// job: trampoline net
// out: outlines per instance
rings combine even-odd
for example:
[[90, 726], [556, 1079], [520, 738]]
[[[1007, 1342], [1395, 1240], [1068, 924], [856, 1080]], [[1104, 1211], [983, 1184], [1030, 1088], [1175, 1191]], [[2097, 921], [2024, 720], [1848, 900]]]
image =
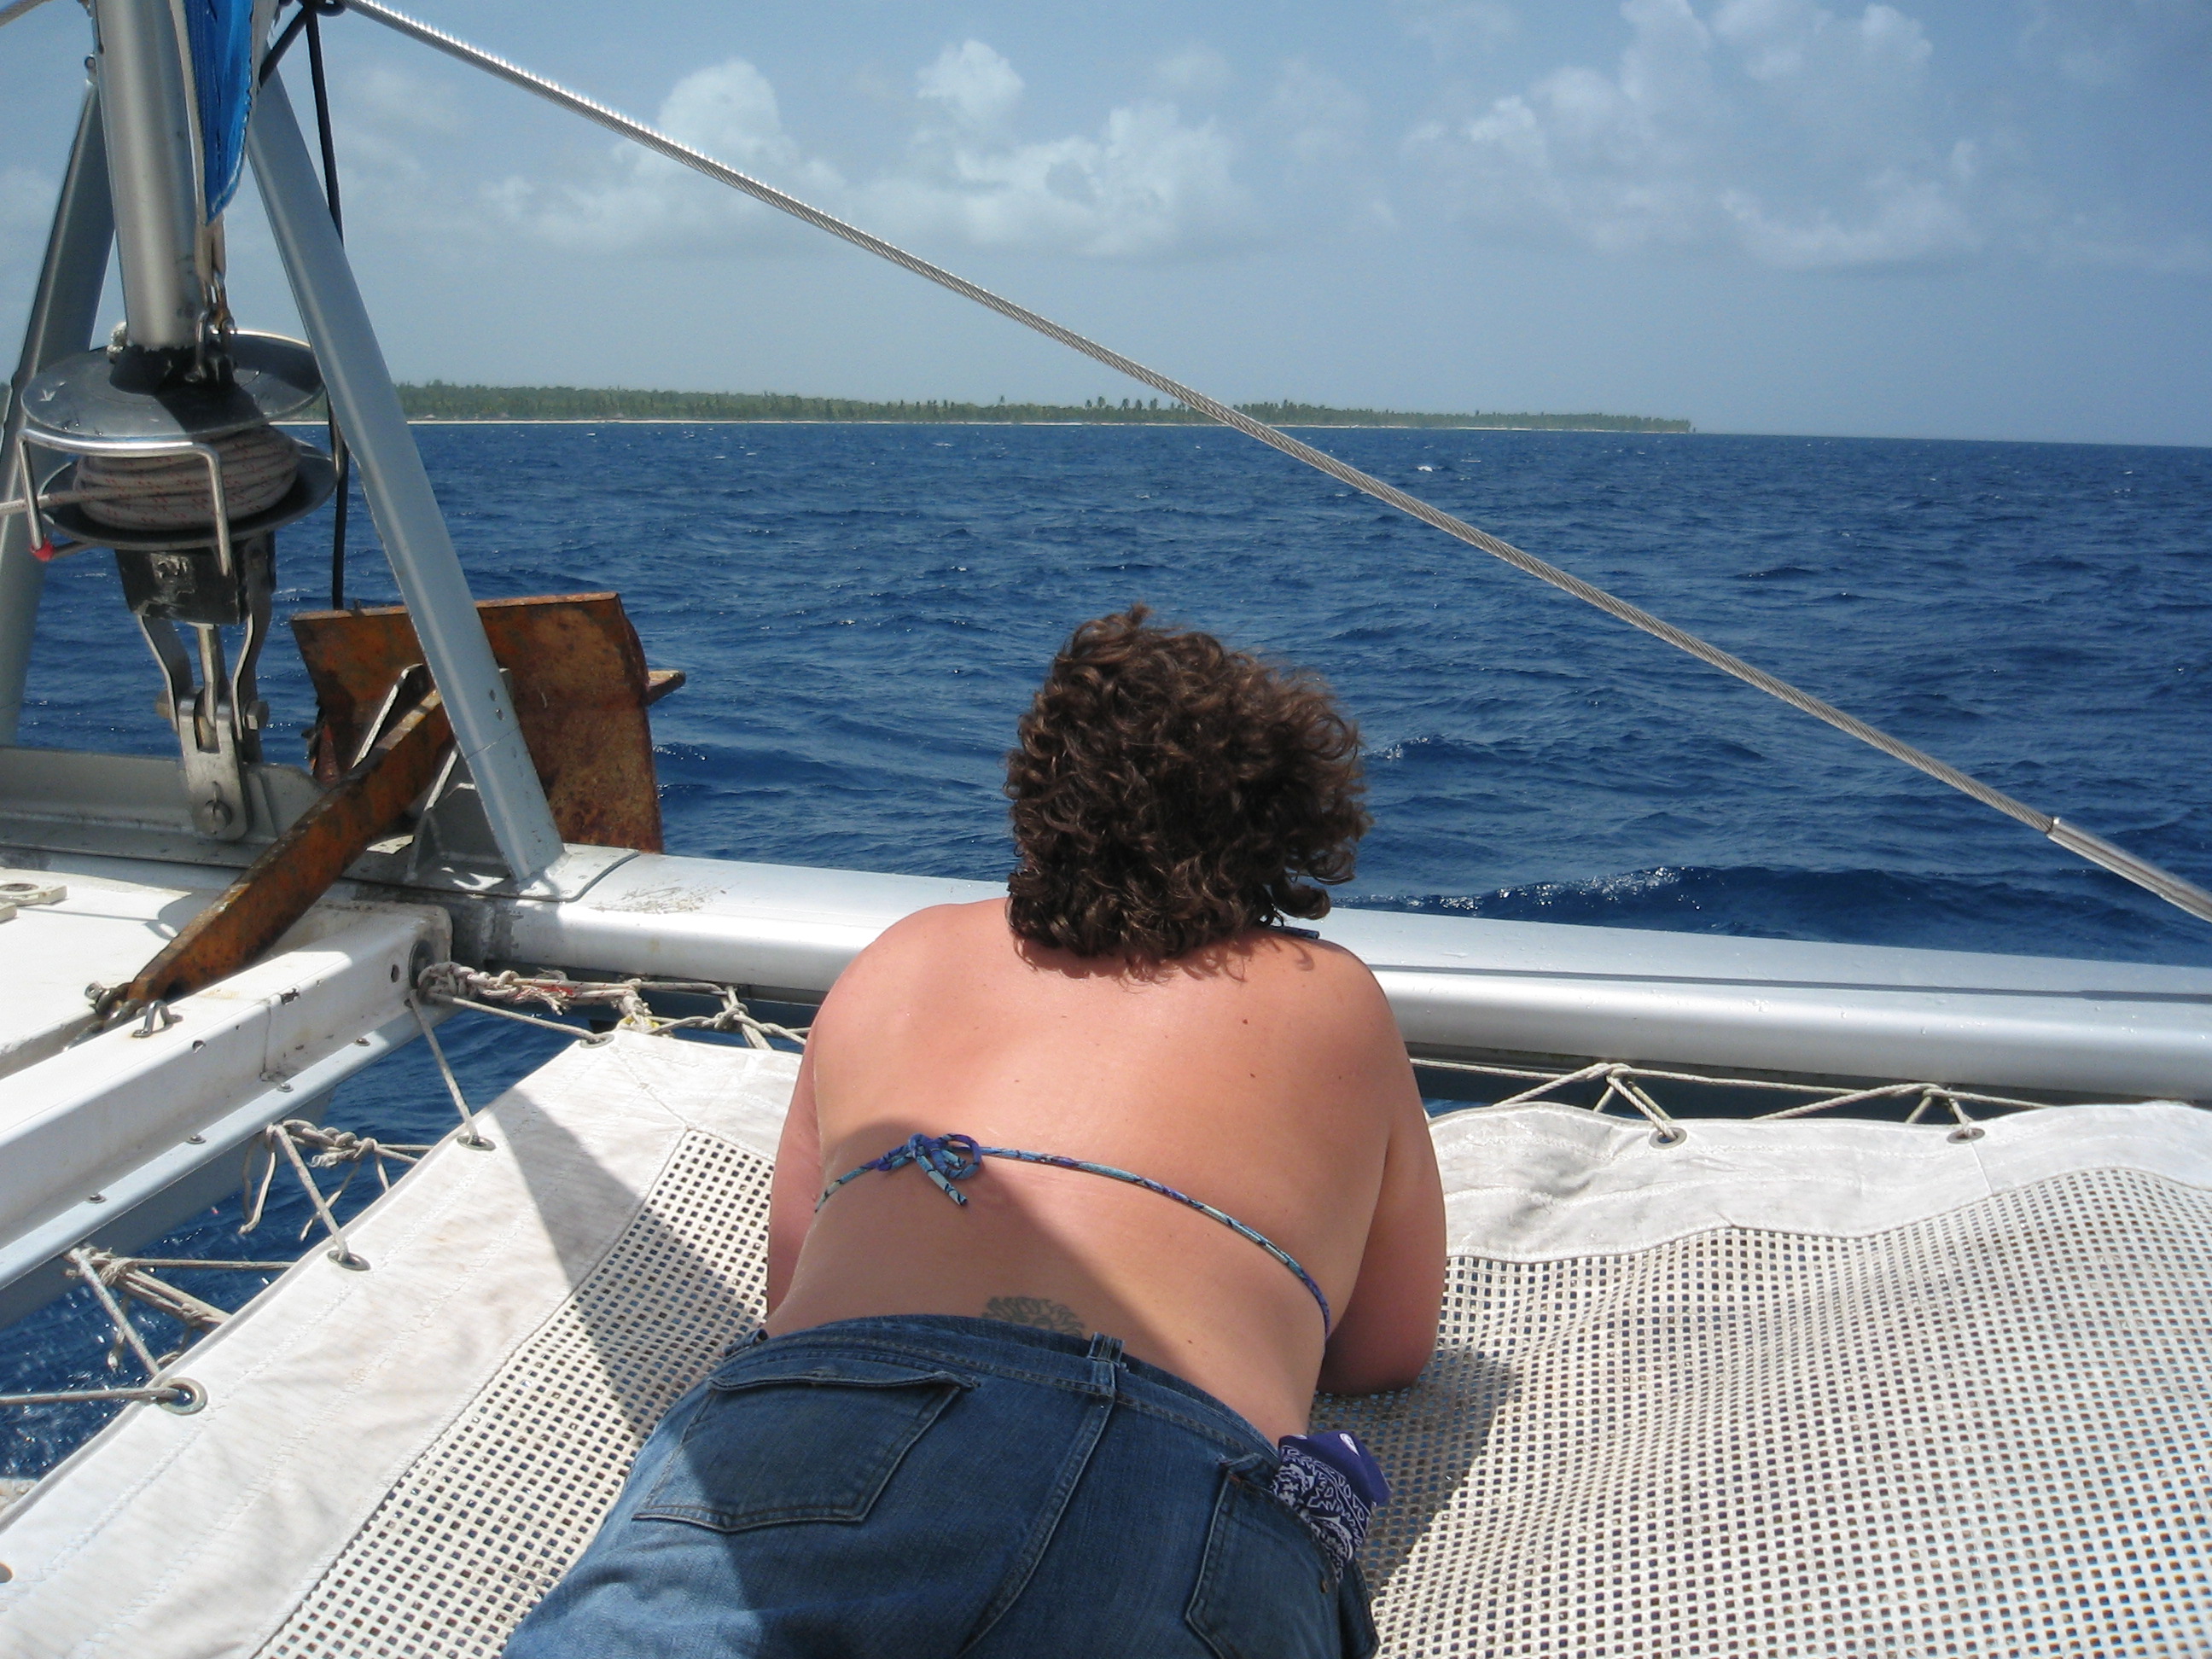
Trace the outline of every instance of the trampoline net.
[[2212, 1652], [2212, 1194], [2149, 1175], [2096, 1170], [2056, 1177], [1916, 1224], [1852, 1239], [1725, 1229], [1627, 1255], [1530, 1263], [1454, 1261], [1437, 1360], [1413, 1389], [1363, 1400], [1323, 1398], [1320, 1419], [1367, 1438], [1390, 1469], [1397, 1501], [1380, 1513], [1366, 1561], [1385, 1653], [1404, 1656], [2199, 1656]]
[[706, 1375], [726, 1345], [758, 1322], [764, 1296], [769, 1161], [696, 1130], [681, 1139], [637, 1216], [556, 1315], [522, 1346], [400, 1480], [260, 1651], [264, 1659], [416, 1659], [431, 1655], [489, 1658], [588, 1543], [651, 1430], [674, 1401]]
[[[1631, 1255], [1527, 1263], [1454, 1260], [1436, 1360], [1417, 1387], [1389, 1396], [1322, 1400], [1319, 1421], [1359, 1432], [1389, 1466], [1397, 1499], [1379, 1516], [1366, 1563], [1389, 1656], [2199, 1655], [2212, 1652], [2208, 1408], [2212, 1395], [2212, 1194], [2142, 1174], [2095, 1170], [2050, 1179], [1929, 1221], [1857, 1239], [1723, 1229]], [[586, 1543], [653, 1421], [757, 1316], [769, 1164], [696, 1131], [684, 1139], [637, 1219], [575, 1294], [425, 1452], [261, 1650], [264, 1656], [489, 1656]]]

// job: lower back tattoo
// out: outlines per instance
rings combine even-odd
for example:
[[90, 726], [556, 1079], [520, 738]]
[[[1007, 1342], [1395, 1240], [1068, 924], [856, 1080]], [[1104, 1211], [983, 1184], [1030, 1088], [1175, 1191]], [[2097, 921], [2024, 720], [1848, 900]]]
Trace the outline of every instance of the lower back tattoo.
[[985, 1317], [1079, 1337], [1086, 1334], [1085, 1327], [1074, 1311], [1066, 1304], [1048, 1299], [1028, 1297], [997, 1297], [988, 1299], [982, 1312]]

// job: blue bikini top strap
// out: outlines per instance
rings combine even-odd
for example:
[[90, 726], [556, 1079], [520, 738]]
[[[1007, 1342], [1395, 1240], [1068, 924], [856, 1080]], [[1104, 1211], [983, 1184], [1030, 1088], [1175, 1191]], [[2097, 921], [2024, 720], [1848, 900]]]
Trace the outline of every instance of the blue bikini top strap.
[[915, 1133], [901, 1146], [848, 1171], [825, 1188], [816, 1206], [817, 1211], [831, 1194], [862, 1174], [872, 1171], [889, 1173], [909, 1163], [920, 1168], [935, 1186], [957, 1205], [965, 1206], [968, 1198], [953, 1183], [969, 1179], [980, 1169], [981, 1158], [994, 1158], [1066, 1169], [1121, 1182], [1169, 1198], [1225, 1226], [1266, 1251], [1294, 1274], [1313, 1297], [1323, 1318], [1325, 1337], [1333, 1328], [1333, 1314], [1325, 1294], [1300, 1263], [1268, 1238], [1218, 1209], [1155, 1180], [1120, 1169], [1054, 1154], [979, 1145], [973, 1138], [956, 1133], [935, 1136]]

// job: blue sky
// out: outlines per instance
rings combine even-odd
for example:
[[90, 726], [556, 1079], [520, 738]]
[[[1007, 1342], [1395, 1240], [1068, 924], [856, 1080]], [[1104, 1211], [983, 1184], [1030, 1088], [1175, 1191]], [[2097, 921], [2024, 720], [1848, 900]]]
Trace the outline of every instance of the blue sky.
[[[1498, 0], [961, 5], [665, 0], [647, 9], [568, 0], [408, 0], [418, 15], [611, 103], [1218, 395], [1452, 409], [1600, 410], [1687, 416], [1705, 429], [2212, 444], [2212, 0], [1915, 0], [1865, 5], [1796, 0], [1629, 0], [1626, 5]], [[350, 240], [395, 370], [404, 377], [792, 391], [855, 396], [1077, 399], [1137, 392], [1092, 365], [353, 17], [328, 27]], [[74, 105], [87, 28], [78, 8], [58, 0], [0, 33], [0, 326], [17, 327]], [[251, 200], [233, 221], [234, 299], [249, 325], [295, 327]]]

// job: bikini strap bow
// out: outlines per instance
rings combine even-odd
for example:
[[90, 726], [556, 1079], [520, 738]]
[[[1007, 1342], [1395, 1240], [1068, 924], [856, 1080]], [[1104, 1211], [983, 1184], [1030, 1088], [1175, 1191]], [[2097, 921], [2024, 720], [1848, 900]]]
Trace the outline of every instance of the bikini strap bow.
[[957, 1204], [964, 1206], [969, 1200], [952, 1183], [970, 1178], [981, 1166], [980, 1146], [974, 1138], [958, 1133], [934, 1136], [916, 1133], [899, 1146], [855, 1168], [825, 1188], [817, 1205], [817, 1209], [836, 1190], [861, 1174], [871, 1171], [890, 1173], [908, 1164], [918, 1167], [943, 1194]]

